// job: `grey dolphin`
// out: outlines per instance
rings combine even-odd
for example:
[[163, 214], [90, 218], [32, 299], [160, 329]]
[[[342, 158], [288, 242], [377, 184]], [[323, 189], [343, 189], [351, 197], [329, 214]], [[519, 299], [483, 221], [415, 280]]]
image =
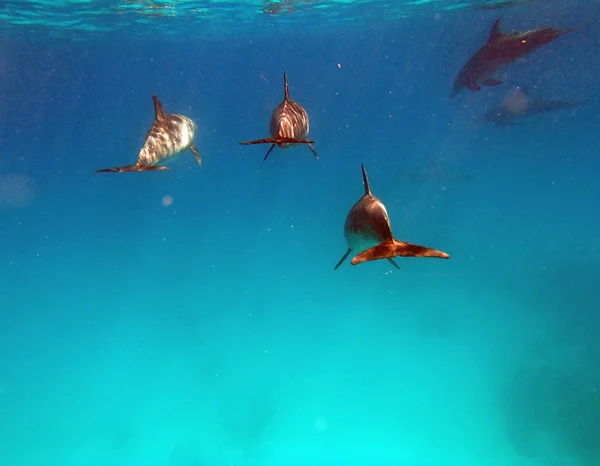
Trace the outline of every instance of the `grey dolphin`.
[[270, 122], [270, 138], [266, 138], [238, 143], [241, 145], [248, 145], [270, 143], [271, 145], [263, 160], [266, 160], [276, 145], [282, 148], [287, 148], [293, 145], [300, 144], [307, 144], [310, 149], [317, 159], [319, 158], [313, 146], [314, 141], [307, 139], [310, 127], [308, 114], [302, 106], [290, 98], [287, 76], [284, 71], [284, 100], [275, 109], [272, 114]]
[[155, 119], [153, 124], [146, 136], [145, 142], [139, 153], [137, 163], [132, 165], [96, 170], [96, 173], [105, 172], [137, 172], [169, 169], [163, 164], [180, 154], [186, 149], [190, 149], [195, 158], [198, 165], [202, 164], [201, 156], [193, 142], [197, 129], [194, 121], [183, 115], [165, 113], [162, 105], [157, 96], [152, 95], [155, 111]]
[[489, 86], [496, 86], [502, 84], [502, 80], [495, 79], [494, 74], [503, 67], [529, 54], [544, 45], [571, 31], [571, 29], [542, 28], [521, 32], [501, 33], [500, 28], [500, 18], [493, 23], [487, 42], [472, 56], [462, 68], [456, 77], [451, 97], [456, 96], [462, 89], [466, 88], [474, 92], [481, 89], [480, 85]]
[[364, 194], [358, 202], [352, 207], [347, 216], [344, 229], [344, 234], [349, 248], [334, 268], [337, 269], [349, 255], [353, 251], [360, 252], [351, 260], [352, 266], [363, 262], [387, 258], [395, 267], [399, 268], [392, 258], [397, 256], [406, 257], [433, 257], [447, 259], [451, 256], [444, 252], [423, 246], [399, 241], [394, 238], [391, 229], [388, 213], [383, 203], [371, 193], [365, 167], [361, 164], [364, 187]]

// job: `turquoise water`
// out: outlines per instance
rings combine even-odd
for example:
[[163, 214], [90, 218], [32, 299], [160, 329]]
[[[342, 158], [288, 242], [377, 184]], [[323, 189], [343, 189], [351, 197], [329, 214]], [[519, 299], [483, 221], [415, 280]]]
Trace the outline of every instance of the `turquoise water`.
[[[598, 466], [600, 462], [600, 324], [599, 175], [599, 4], [595, 2], [313, 2], [5, 2], [0, 9], [0, 424], [0, 466], [350, 466]], [[394, 237], [449, 252], [451, 259], [396, 258], [400, 271], [384, 260], [333, 268], [346, 250], [344, 223], [349, 210], [363, 194], [361, 164], [365, 165], [373, 192], [386, 205]], [[503, 31], [588, 25], [552, 42], [501, 72], [504, 84], [450, 98], [454, 79], [466, 60], [482, 45], [499, 16]], [[168, 164], [169, 171], [97, 174], [93, 170], [134, 163], [153, 119], [152, 94], [159, 96], [167, 113], [185, 114], [197, 123], [196, 143], [204, 162], [199, 167], [189, 151]], [[318, 161], [306, 147], [275, 151], [263, 162], [267, 146], [239, 146], [239, 142], [268, 136], [270, 114], [283, 98], [282, 74], [288, 74], [291, 96], [307, 109]], [[483, 117], [490, 108], [523, 101], [529, 102], [556, 99], [579, 103], [575, 107], [522, 117], [510, 125], [494, 124]]]

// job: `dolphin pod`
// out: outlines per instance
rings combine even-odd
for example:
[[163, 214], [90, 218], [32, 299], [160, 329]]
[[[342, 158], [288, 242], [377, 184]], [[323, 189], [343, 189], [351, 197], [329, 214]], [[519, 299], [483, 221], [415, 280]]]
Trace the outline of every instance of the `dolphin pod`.
[[[363, 174], [364, 194], [348, 212], [344, 228], [344, 233], [348, 247], [346, 252], [336, 265], [336, 270], [352, 252], [351, 265], [386, 258], [394, 267], [399, 268], [394, 257], [428, 257], [448, 259], [451, 255], [436, 249], [397, 240], [392, 233], [389, 217], [384, 204], [372, 194], [364, 165], [360, 165]], [[504, 82], [496, 75], [501, 69], [567, 33], [573, 29], [542, 28], [521, 32], [502, 33], [500, 29], [500, 18], [494, 22], [486, 41], [469, 59], [460, 70], [454, 81], [451, 97], [456, 97], [464, 88], [476, 93], [483, 86], [499, 86]], [[146, 137], [135, 164], [97, 170], [96, 173], [107, 172], [139, 172], [168, 170], [166, 164], [174, 158], [189, 149], [198, 165], [202, 165], [202, 158], [194, 143], [197, 127], [193, 120], [183, 115], [166, 113], [158, 97], [152, 95], [155, 109], [155, 119]], [[272, 112], [270, 123], [270, 137], [243, 142], [239, 145], [271, 144], [262, 161], [267, 160], [276, 145], [283, 149], [306, 144], [317, 160], [319, 158], [313, 146], [314, 141], [307, 138], [310, 128], [308, 114], [303, 106], [291, 99], [287, 76], [284, 72], [284, 99]], [[529, 109], [530, 113], [550, 111], [568, 106], [565, 102], [546, 103]], [[502, 119], [506, 116], [494, 108], [487, 116], [488, 120]]]

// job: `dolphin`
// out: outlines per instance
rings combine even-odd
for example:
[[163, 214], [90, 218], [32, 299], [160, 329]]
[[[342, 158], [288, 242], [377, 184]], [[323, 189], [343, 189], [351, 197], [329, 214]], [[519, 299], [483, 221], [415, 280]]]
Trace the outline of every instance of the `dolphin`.
[[544, 45], [571, 31], [571, 29], [542, 28], [521, 32], [501, 33], [500, 28], [500, 18], [495, 21], [485, 44], [470, 58], [457, 75], [451, 96], [456, 96], [462, 89], [466, 88], [473, 92], [481, 90], [481, 85], [488, 86], [498, 86], [503, 82], [494, 77], [495, 73], [505, 66], [529, 54]]
[[201, 156], [193, 142], [197, 129], [194, 121], [183, 115], [165, 113], [162, 104], [157, 96], [152, 95], [155, 111], [155, 120], [146, 136], [145, 142], [139, 153], [137, 163], [132, 165], [96, 170], [95, 173], [106, 172], [137, 172], [159, 170], [168, 170], [168, 166], [162, 165], [188, 148], [192, 153], [198, 165], [202, 164]]
[[352, 207], [347, 216], [344, 229], [344, 234], [349, 248], [333, 269], [337, 269], [353, 251], [360, 252], [350, 260], [352, 265], [384, 258], [397, 268], [399, 268], [393, 259], [398, 256], [405, 257], [431, 257], [448, 259], [450, 257], [447, 253], [427, 247], [396, 240], [393, 236], [387, 211], [383, 203], [376, 197], [371, 192], [365, 168], [361, 165], [363, 177], [364, 193], [360, 200]]
[[284, 71], [284, 100], [275, 109], [272, 114], [270, 122], [270, 133], [272, 137], [245, 142], [240, 142], [239, 145], [248, 145], [270, 143], [271, 145], [263, 160], [266, 160], [276, 145], [282, 148], [287, 148], [297, 144], [307, 144], [309, 148], [317, 159], [319, 158], [313, 146], [314, 141], [307, 139], [310, 127], [308, 114], [302, 106], [290, 98], [287, 76]]
[[482, 118], [484, 121], [493, 123], [497, 125], [513, 125], [522, 118], [535, 115], [566, 109], [575, 108], [585, 103], [583, 100], [556, 99], [544, 97], [533, 97], [529, 95], [527, 86], [523, 86], [521, 89], [517, 89], [507, 97], [501, 105], [491, 108], [485, 112]]

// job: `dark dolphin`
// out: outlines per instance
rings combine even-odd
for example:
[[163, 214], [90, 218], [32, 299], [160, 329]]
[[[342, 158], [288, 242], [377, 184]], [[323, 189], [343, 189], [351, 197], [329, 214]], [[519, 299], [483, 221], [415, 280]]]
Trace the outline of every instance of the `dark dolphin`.
[[132, 165], [96, 170], [96, 173], [105, 172], [137, 172], [157, 170], [169, 170], [166, 166], [162, 165], [187, 149], [191, 151], [200, 166], [202, 162], [201, 156], [193, 142], [197, 129], [194, 121], [183, 115], [165, 113], [162, 105], [157, 96], [152, 95], [155, 111], [155, 119], [153, 124], [146, 136], [145, 142], [139, 153], [137, 163]]
[[462, 89], [466, 88], [472, 91], [480, 91], [481, 85], [488, 86], [496, 86], [502, 84], [502, 81], [494, 77], [495, 73], [505, 66], [529, 54], [540, 47], [571, 31], [570, 29], [543, 28], [522, 32], [501, 33], [500, 28], [500, 18], [493, 23], [487, 42], [472, 56], [462, 68], [456, 77], [451, 97], [456, 96]]
[[271, 145], [263, 160], [266, 160], [276, 145], [282, 148], [287, 148], [293, 145], [300, 144], [307, 144], [310, 149], [318, 160], [318, 156], [313, 146], [311, 146], [315, 142], [307, 139], [310, 127], [308, 114], [302, 106], [291, 99], [289, 93], [287, 76], [284, 71], [284, 100], [276, 108], [273, 112], [270, 122], [270, 131], [271, 137], [262, 139], [238, 143], [241, 145], [248, 145], [270, 143]]
[[517, 90], [506, 98], [502, 105], [491, 108], [485, 112], [482, 118], [484, 121], [493, 123], [497, 125], [513, 125], [519, 120], [526, 117], [566, 109], [570, 109], [575, 108], [585, 103], [583, 100], [557, 99], [529, 95], [527, 85], [522, 88]]
[[344, 234], [349, 248], [334, 268], [337, 269], [349, 255], [353, 251], [360, 252], [351, 261], [352, 265], [379, 259], [388, 259], [395, 267], [399, 268], [392, 258], [397, 256], [408, 257], [432, 257], [448, 259], [450, 256], [444, 252], [419, 245], [398, 241], [393, 236], [387, 211], [383, 203], [371, 193], [367, 176], [364, 165], [361, 165], [364, 185], [364, 195], [350, 210], [346, 219], [344, 230]]

